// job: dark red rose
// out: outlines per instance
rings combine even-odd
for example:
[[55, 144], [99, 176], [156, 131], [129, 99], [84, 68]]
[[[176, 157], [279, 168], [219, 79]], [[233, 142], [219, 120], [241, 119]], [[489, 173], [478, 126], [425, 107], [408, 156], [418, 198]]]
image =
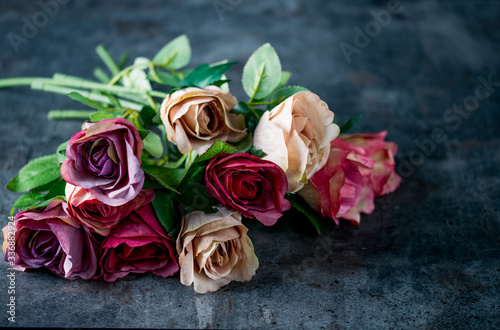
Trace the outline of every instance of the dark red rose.
[[156, 218], [151, 204], [147, 204], [131, 213], [124, 219], [120, 223], [117, 227], [113, 228], [101, 247], [101, 257], [100, 261], [101, 271], [101, 275], [105, 281], [112, 282], [131, 273], [142, 273], [151, 272], [156, 275], [164, 277], [171, 276], [177, 272], [179, 268], [174, 252], [173, 240], [169, 238]]
[[226, 207], [239, 211], [243, 216], [256, 219], [268, 226], [275, 224], [282, 213], [290, 208], [290, 203], [284, 198], [288, 187], [286, 175], [278, 165], [246, 153], [238, 153], [236, 154], [220, 154], [211, 159], [206, 169], [205, 178], [207, 188], [210, 193]]

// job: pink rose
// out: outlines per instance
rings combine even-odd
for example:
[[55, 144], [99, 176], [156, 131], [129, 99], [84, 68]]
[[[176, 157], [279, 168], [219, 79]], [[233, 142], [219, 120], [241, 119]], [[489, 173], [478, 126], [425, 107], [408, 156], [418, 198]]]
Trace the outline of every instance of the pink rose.
[[[64, 209], [64, 202], [60, 200], [53, 200], [42, 210], [28, 210], [18, 213], [14, 218], [15, 236], [15, 250], [6, 249], [6, 262], [13, 251], [15, 255], [15, 264], [13, 268], [23, 271], [32, 268], [46, 268], [59, 276], [73, 280], [78, 278], [85, 279], [91, 279], [97, 271], [97, 256], [99, 249], [98, 243], [86, 227], [80, 225], [70, 218]], [[4, 229], [5, 240], [9, 240], [9, 230]]]
[[89, 228], [93, 232], [97, 233], [103, 236], [107, 236], [112, 228], [113, 228], [123, 219], [133, 211], [151, 202], [154, 198], [154, 194], [153, 190], [143, 190], [132, 200], [120, 206], [112, 206], [102, 202], [97, 199], [90, 193], [83, 188], [67, 184], [66, 186], [67, 212], [73, 219]]
[[[394, 161], [393, 156], [396, 151], [396, 144], [383, 142], [386, 132], [375, 134], [365, 134], [342, 136], [332, 141], [329, 158], [325, 166], [311, 178], [309, 182], [299, 193], [313, 209], [334, 220], [338, 223], [338, 218], [343, 218], [359, 225], [361, 213], [371, 214], [374, 208], [374, 197], [394, 191], [399, 184], [400, 178], [394, 171]], [[356, 144], [348, 142], [353, 140]]]
[[65, 181], [73, 185], [87, 189], [97, 200], [112, 206], [122, 205], [135, 198], [142, 188], [144, 181], [144, 172], [141, 168], [141, 158], [143, 143], [135, 126], [126, 119], [118, 118], [116, 119], [103, 120], [97, 123], [87, 123], [87, 129], [79, 132], [72, 136], [68, 144], [66, 151], [67, 160], [61, 165], [61, 174]]
[[287, 179], [285, 174], [279, 166], [273, 163], [245, 153], [221, 154], [211, 159], [206, 169], [205, 181], [208, 191], [225, 206], [240, 212], [244, 217], [255, 218], [267, 226], [274, 225], [283, 212], [290, 208], [290, 203], [284, 198], [287, 190]]
[[179, 267], [175, 257], [173, 245], [173, 240], [169, 238], [156, 218], [151, 204], [147, 204], [131, 213], [128, 217], [122, 220], [118, 226], [113, 229], [101, 246], [102, 252], [100, 261], [101, 271], [101, 275], [105, 281], [112, 282], [131, 273], [142, 273], [151, 272], [156, 275], [163, 277], [167, 277], [171, 276], [177, 272]]
[[365, 155], [371, 158], [375, 163], [371, 175], [371, 181], [375, 196], [379, 196], [393, 192], [399, 185], [401, 180], [400, 176], [394, 172], [395, 162], [394, 157], [397, 152], [397, 145], [392, 142], [385, 142], [384, 140], [387, 134], [387, 131], [383, 131], [375, 134], [362, 134], [342, 135], [341, 139], [361, 148], [365, 149]]

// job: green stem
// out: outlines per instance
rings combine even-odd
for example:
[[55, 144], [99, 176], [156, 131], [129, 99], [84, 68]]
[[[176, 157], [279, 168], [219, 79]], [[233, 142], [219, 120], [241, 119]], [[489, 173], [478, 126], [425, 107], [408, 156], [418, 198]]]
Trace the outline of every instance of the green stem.
[[78, 110], [50, 110], [48, 113], [48, 118], [51, 119], [89, 119], [90, 115], [96, 111]]
[[260, 117], [255, 110], [249, 103], [248, 106], [253, 115], [259, 120], [260, 120]]
[[249, 104], [249, 106], [252, 105], [250, 106], [266, 105], [272, 104], [275, 102], [253, 102]]
[[134, 64], [125, 68], [116, 74], [114, 76], [108, 84], [110, 86], [115, 85], [119, 80], [125, 76], [132, 70], [136, 68], [140, 68], [144, 66], [144, 63], [139, 63], [141, 64]]
[[10, 87], [14, 86], [18, 86], [31, 85], [33, 81], [41, 79], [49, 80], [51, 80], [47, 78], [27, 77], [22, 77], [18, 78], [14, 78], [0, 79], [0, 88]]
[[99, 45], [96, 49], [97, 54], [98, 54], [110, 71], [110, 72], [114, 75], [118, 74], [119, 70], [118, 66], [107, 51], [103, 45]]

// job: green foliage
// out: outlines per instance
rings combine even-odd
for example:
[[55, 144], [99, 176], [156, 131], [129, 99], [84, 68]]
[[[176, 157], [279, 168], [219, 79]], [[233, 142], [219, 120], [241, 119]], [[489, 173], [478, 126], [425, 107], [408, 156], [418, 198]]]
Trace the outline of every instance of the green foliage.
[[220, 141], [216, 141], [209, 149], [196, 160], [196, 162], [202, 162], [210, 159], [219, 154], [224, 153], [234, 153], [238, 150], [236, 148], [224, 142]]
[[186, 35], [181, 35], [171, 41], [166, 45], [154, 56], [153, 61], [156, 65], [163, 66], [170, 69], [175, 70], [179, 69], [185, 66], [190, 62], [191, 54], [191, 48], [188, 39]]
[[274, 49], [268, 42], [254, 52], [250, 57], [244, 67], [242, 79], [243, 88], [251, 100], [264, 98], [268, 95], [277, 87], [281, 80], [281, 64], [279, 58]]
[[155, 191], [155, 197], [152, 203], [154, 209], [159, 221], [164, 228], [168, 236], [175, 241], [179, 232], [181, 223], [179, 213], [176, 209], [174, 202], [174, 196], [170, 193], [159, 190]]
[[51, 155], [38, 158], [32, 160], [20, 170], [18, 174], [7, 184], [7, 189], [8, 189], [14, 192], [24, 192], [47, 184], [61, 177], [60, 170], [60, 166], [56, 153]]
[[150, 132], [143, 140], [144, 145], [144, 149], [154, 157], [158, 158], [162, 156], [163, 152], [163, 144], [161, 139], [159, 135], [153, 132]]
[[271, 99], [272, 105], [270, 105], [270, 108], [275, 107], [273, 106], [277, 105], [282, 102], [289, 97], [301, 91], [308, 91], [310, 90], [306, 88], [301, 86], [286, 86], [288, 87], [283, 87], [277, 90], [272, 94]]
[[249, 153], [257, 157], [262, 158], [267, 154], [260, 149], [254, 146], [253, 145], [250, 149]]
[[310, 208], [307, 204], [299, 195], [295, 194], [287, 194], [286, 199], [290, 201], [291, 206], [304, 214], [310, 221], [318, 233], [319, 234], [323, 233], [328, 231], [334, 221], [329, 220], [322, 217], [315, 211]]
[[184, 78], [180, 84], [182, 86], [191, 86], [203, 88], [216, 82], [221, 85], [228, 81], [227, 80], [221, 81], [222, 75], [237, 63], [235, 62], [228, 62], [226, 63], [217, 64], [215, 65], [203, 64], [197, 67], [192, 71]]
[[358, 122], [364, 117], [362, 116], [364, 115], [360, 114], [353, 117], [346, 121], [338, 123], [340, 130], [340, 134], [343, 134], [347, 132]]

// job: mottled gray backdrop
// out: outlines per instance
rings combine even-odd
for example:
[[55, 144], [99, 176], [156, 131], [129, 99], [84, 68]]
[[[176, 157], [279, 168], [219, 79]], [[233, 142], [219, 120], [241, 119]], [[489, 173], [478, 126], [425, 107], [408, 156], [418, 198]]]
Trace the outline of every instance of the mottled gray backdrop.
[[[87, 1], [63, 0], [51, 18], [37, 1], [1, 0], [0, 7], [0, 78], [23, 76], [51, 76], [55, 71], [91, 78], [93, 68], [100, 64], [93, 48], [103, 42], [115, 58], [127, 50], [133, 56], [151, 57], [169, 40], [185, 32], [193, 46], [193, 64], [229, 59], [241, 62], [229, 74], [236, 97], [245, 99], [240, 82], [242, 66], [253, 50], [269, 41], [279, 54], [284, 69], [293, 72], [291, 83], [306, 86], [326, 101], [339, 119], [363, 113], [365, 118], [354, 130], [368, 132], [388, 130], [388, 139], [399, 144], [398, 170], [405, 180], [396, 193], [377, 199], [375, 213], [363, 216], [359, 227], [344, 224], [318, 238], [301, 216], [293, 214], [270, 229], [247, 221], [261, 266], [252, 282], [231, 284], [215, 293], [200, 296], [174, 278], [165, 279], [148, 275], [123, 279], [111, 284], [100, 281], [67, 281], [46, 273], [16, 273], [16, 324], [7, 321], [8, 285], [6, 263], [0, 267], [0, 326], [82, 327], [349, 328], [499, 328], [500, 272], [500, 183], [499, 174], [500, 152], [500, 1], [449, 1], [401, 0], [399, 7], [390, 1], [252, 1], [248, 0], [164, 1]], [[80, 128], [79, 121], [48, 121], [47, 111], [80, 107], [67, 97], [18, 88], [0, 90], [1, 168], [0, 177], [2, 187], [29, 160], [52, 152]], [[17, 196], [1, 187], [0, 210], [3, 225]], [[35, 32], [22, 28], [35, 20], [39, 26]]]

